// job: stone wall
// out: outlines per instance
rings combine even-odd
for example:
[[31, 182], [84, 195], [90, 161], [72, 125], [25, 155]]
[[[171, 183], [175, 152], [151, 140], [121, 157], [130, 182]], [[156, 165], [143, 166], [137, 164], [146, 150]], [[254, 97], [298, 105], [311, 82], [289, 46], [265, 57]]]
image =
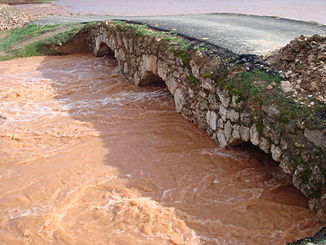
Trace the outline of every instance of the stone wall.
[[[239, 56], [223, 49], [198, 42], [186, 40], [169, 34], [150, 30], [144, 27], [120, 22], [106, 22], [95, 25], [89, 32], [89, 41], [92, 52], [99, 57], [108, 54], [114, 55], [118, 61], [122, 74], [132, 83], [138, 86], [145, 86], [151, 83], [165, 83], [174, 98], [176, 111], [205, 131], [222, 147], [235, 145], [245, 142], [249, 142], [272, 156], [284, 172], [292, 176], [294, 186], [300, 190], [309, 200], [310, 207], [322, 220], [326, 221], [326, 190], [325, 186], [326, 162], [326, 141], [325, 130], [318, 125], [318, 120], [313, 116], [309, 118], [312, 112], [292, 102], [290, 98], [284, 96], [280, 88], [280, 79], [259, 57], [251, 56]], [[306, 121], [317, 121], [316, 125], [307, 127]]]

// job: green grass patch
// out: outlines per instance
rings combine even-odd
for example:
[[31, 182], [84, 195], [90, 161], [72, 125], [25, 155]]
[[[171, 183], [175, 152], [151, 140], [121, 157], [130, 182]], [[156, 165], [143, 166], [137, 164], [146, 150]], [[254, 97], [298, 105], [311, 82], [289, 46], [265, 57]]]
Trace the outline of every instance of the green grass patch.
[[[257, 70], [252, 70], [254, 71], [244, 72], [235, 76], [231, 79], [227, 80], [223, 80], [222, 71], [214, 75], [218, 75], [218, 82], [222, 85], [224, 89], [229, 91], [232, 94], [236, 95], [240, 98], [245, 100], [251, 97], [258, 95], [262, 90], [261, 84], [266, 82], [270, 83], [274, 81], [280, 82], [281, 80], [277, 77], [271, 76], [261, 71]], [[217, 77], [212, 77], [215, 79]]]
[[53, 2], [54, 1], [59, 1], [57, 0], [35, 0], [31, 3], [34, 4], [49, 3]]
[[6, 50], [7, 49], [19, 43], [20, 42], [25, 41], [31, 38], [36, 36], [53, 30], [59, 27], [61, 25], [47, 25], [41, 26], [34, 24], [32, 24], [25, 27], [20, 28], [16, 28], [11, 31], [10, 34], [1, 39], [0, 40], [0, 51]]
[[[0, 61], [9, 60], [14, 58], [23, 57], [35, 56], [42, 55], [55, 55], [58, 53], [51, 46], [60, 45], [68, 41], [81, 31], [95, 24], [97, 22], [92, 22], [85, 24], [52, 25], [39, 26], [34, 24], [21, 28], [17, 28], [13, 30], [6, 36], [0, 40], [0, 50], [2, 54], [0, 56]], [[39, 39], [28, 44], [20, 46], [20, 42], [22, 44], [33, 38], [33, 40], [38, 38], [36, 37], [40, 36]], [[46, 35], [46, 37], [42, 38], [42, 34], [55, 31], [52, 35]], [[15, 46], [19, 48], [11, 48]], [[59, 33], [58, 30], [63, 30]]]
[[142, 36], [151, 35], [152, 31], [149, 30], [146, 25], [129, 25], [129, 28], [133, 30], [136, 34], [137, 35]]
[[187, 82], [193, 87], [197, 89], [201, 88], [200, 87], [200, 81], [192, 75], [191, 75], [187, 77]]
[[[286, 124], [291, 120], [304, 122], [305, 127], [312, 129], [322, 129], [326, 135], [326, 122], [325, 118], [326, 112], [326, 105], [322, 105], [320, 104], [313, 107], [309, 107], [293, 100], [292, 98], [287, 96], [281, 91], [280, 86], [281, 78], [275, 75], [271, 75], [259, 70], [254, 70], [237, 74], [231, 78], [227, 78], [226, 71], [220, 68], [215, 70], [210, 74], [208, 74], [209, 77], [217, 82], [223, 89], [228, 90], [230, 94], [239, 96], [239, 100], [250, 101], [256, 101], [263, 105], [275, 105], [280, 111], [278, 119], [281, 123]], [[267, 85], [272, 85], [272, 89], [266, 89]]]

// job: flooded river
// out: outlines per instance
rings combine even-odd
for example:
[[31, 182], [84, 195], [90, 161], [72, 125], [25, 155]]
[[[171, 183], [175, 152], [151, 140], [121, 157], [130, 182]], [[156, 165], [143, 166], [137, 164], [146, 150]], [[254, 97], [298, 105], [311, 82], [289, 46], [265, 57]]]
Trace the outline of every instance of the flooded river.
[[105, 58], [98, 58], [88, 55], [75, 55], [60, 57], [34, 57], [0, 62], [0, 244], [86, 244], [132, 245], [185, 244], [275, 245], [314, 234], [320, 226], [307, 207], [306, 199], [290, 185], [289, 181], [269, 159], [247, 148], [221, 149], [204, 133], [175, 112], [172, 98], [165, 88], [138, 88], [129, 84], [120, 76], [115, 62]]

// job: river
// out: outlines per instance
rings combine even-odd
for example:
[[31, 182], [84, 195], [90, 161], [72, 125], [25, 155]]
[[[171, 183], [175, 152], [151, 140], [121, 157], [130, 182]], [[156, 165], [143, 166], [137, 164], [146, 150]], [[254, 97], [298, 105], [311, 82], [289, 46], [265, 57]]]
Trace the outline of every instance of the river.
[[115, 61], [105, 58], [97, 58], [90, 55], [72, 55], [59, 57], [32, 57], [0, 62], [0, 244], [87, 244], [134, 245], [183, 244], [260, 245], [281, 244], [313, 234], [319, 230], [320, 225], [307, 206], [307, 200], [291, 186], [291, 182], [268, 157], [247, 147], [221, 149], [203, 132], [175, 112], [173, 100], [167, 89], [158, 87], [139, 88], [128, 83], [120, 74]]

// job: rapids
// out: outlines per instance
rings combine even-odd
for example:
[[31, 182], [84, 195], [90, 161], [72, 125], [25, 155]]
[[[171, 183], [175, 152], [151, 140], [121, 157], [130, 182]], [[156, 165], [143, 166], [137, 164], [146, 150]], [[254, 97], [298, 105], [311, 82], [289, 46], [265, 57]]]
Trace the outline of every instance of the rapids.
[[173, 99], [166, 89], [155, 87], [141, 88], [131, 85], [120, 75], [115, 61], [105, 58], [97, 58], [90, 55], [73, 55], [60, 57], [33, 57], [0, 62], [0, 244], [85, 244], [136, 245], [177, 244], [192, 245], [199, 244], [234, 244], [275, 245], [301, 238], [317, 232], [320, 225], [308, 208], [306, 199], [292, 187], [289, 180], [268, 157], [246, 147], [230, 149], [221, 149], [204, 133], [174, 111]]

